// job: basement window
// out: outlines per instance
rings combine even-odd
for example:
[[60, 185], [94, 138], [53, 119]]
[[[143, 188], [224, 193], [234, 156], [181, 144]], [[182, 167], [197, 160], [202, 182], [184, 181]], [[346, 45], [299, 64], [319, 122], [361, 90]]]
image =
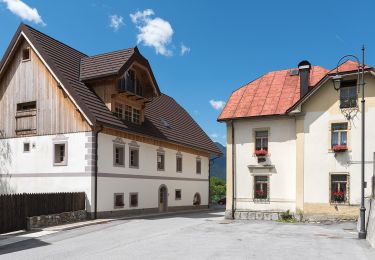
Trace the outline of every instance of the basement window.
[[181, 200], [182, 196], [182, 192], [181, 189], [176, 189], [175, 192], [175, 200]]
[[28, 46], [26, 49], [25, 47], [22, 51], [22, 61], [29, 61], [30, 59], [30, 49]]
[[114, 196], [114, 208], [123, 208], [125, 206], [124, 201], [124, 193], [115, 193]]
[[138, 193], [130, 193], [129, 197], [130, 203], [130, 207], [138, 207]]

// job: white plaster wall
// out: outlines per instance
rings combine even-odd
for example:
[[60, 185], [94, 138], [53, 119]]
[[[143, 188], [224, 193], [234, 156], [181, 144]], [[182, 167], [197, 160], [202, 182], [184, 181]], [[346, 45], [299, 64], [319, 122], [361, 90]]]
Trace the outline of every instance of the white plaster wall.
[[[85, 158], [86, 150], [85, 145], [88, 138], [84, 132], [60, 135], [38, 136], [20, 138], [0, 139], [0, 193], [34, 193], [57, 192], [85, 192], [87, 197], [87, 202], [88, 210], [91, 211], [91, 174], [85, 172], [86, 161]], [[53, 166], [53, 145], [56, 138], [63, 140], [68, 143], [68, 164], [65, 166]], [[30, 142], [30, 152], [23, 152], [23, 142]], [[32, 147], [35, 143], [35, 148]]]
[[[87, 138], [84, 131], [80, 133], [76, 133], [60, 135], [52, 135], [36, 136], [4, 139], [0, 139], [0, 149], [2, 155], [7, 157], [3, 157], [0, 170], [4, 173], [20, 174], [31, 173], [79, 173], [85, 171], [85, 156], [86, 150], [85, 145]], [[65, 166], [53, 166], [54, 154], [54, 140], [68, 141], [68, 164]], [[23, 145], [26, 141], [30, 143], [30, 152], [23, 152]], [[36, 148], [32, 148], [34, 144]]]
[[[101, 177], [98, 181], [98, 211], [114, 211], [131, 209], [158, 208], [158, 197], [159, 187], [163, 184], [167, 186], [168, 192], [168, 207], [183, 206], [193, 206], [193, 199], [196, 192], [200, 193], [201, 199], [201, 205], [208, 205], [208, 182], [196, 181], [184, 181], [149, 179], [110, 178]], [[124, 193], [124, 198], [125, 206], [122, 208], [114, 208], [114, 193]], [[138, 207], [129, 207], [129, 194], [134, 192], [138, 192]], [[181, 200], [175, 200], [175, 189], [181, 189], [182, 193], [182, 197]]]
[[[289, 118], [285, 119], [281, 118], [279, 119], [271, 119], [247, 120], [235, 121], [236, 176], [235, 184], [236, 188], [235, 194], [236, 200], [236, 209], [267, 210], [295, 210], [296, 184], [296, 147], [295, 120]], [[254, 151], [254, 130], [260, 128], [269, 128], [269, 155], [267, 159], [267, 163], [275, 165], [275, 170], [270, 173], [270, 203], [253, 203], [253, 176], [256, 172], [250, 172], [248, 165], [258, 165], [257, 158], [253, 155]], [[267, 170], [261, 170], [266, 174]]]
[[[98, 211], [107, 211], [128, 209], [129, 192], [138, 192], [139, 200], [139, 207], [134, 209], [158, 207], [158, 189], [163, 183], [167, 186], [169, 193], [169, 206], [192, 206], [194, 193], [198, 192], [201, 196], [202, 205], [208, 205], [208, 157], [201, 157], [201, 174], [196, 174], [196, 161], [197, 155], [184, 152], [182, 152], [183, 162], [183, 172], [176, 172], [176, 155], [178, 151], [166, 148], [162, 148], [165, 152], [165, 171], [157, 171], [157, 152], [160, 147], [144, 143], [138, 142], [139, 148], [139, 168], [135, 169], [129, 167], [129, 145], [132, 141], [128, 139], [122, 138], [122, 140], [125, 144], [125, 167], [117, 167], [113, 166], [113, 146], [116, 136], [109, 135], [100, 133], [98, 140], [99, 144], [98, 157], [98, 172], [101, 174], [119, 174], [118, 179], [116, 176], [99, 178], [98, 191], [99, 196], [98, 201]], [[114, 193], [125, 193], [125, 207], [121, 209], [114, 209]], [[135, 176], [139, 175], [143, 176], [160, 177], [165, 179], [129, 178], [123, 178], [129, 174]], [[174, 200], [175, 193], [175, 189], [182, 189], [182, 200]], [[199, 179], [197, 180], [174, 180], [167, 178], [182, 178]]]
[[[308, 112], [305, 116], [305, 141], [304, 182], [305, 203], [329, 203], [329, 188], [330, 184], [329, 179], [329, 173], [339, 173], [341, 172], [350, 174], [350, 204], [360, 204], [360, 186], [361, 170], [360, 166], [361, 154], [361, 125], [360, 114], [351, 122], [349, 151], [335, 155], [335, 153], [329, 151], [330, 141], [330, 135], [329, 126], [332, 121], [345, 121], [343, 114], [333, 114], [328, 111], [325, 112]], [[370, 119], [375, 118], [375, 108], [369, 108], [366, 114], [366, 146], [365, 161], [367, 161], [365, 169], [368, 186], [366, 190], [366, 196], [371, 195], [371, 178], [373, 170], [373, 154], [375, 151], [375, 121]]]

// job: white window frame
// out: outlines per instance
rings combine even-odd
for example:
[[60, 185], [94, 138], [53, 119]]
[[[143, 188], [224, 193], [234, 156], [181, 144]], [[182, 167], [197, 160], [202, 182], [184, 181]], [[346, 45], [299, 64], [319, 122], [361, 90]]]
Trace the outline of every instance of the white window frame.
[[[125, 157], [126, 159], [125, 152], [125, 146], [124, 144], [114, 143], [113, 146], [113, 166], [116, 167], [125, 167]], [[122, 163], [122, 164], [116, 162], [116, 149], [119, 148], [123, 150]]]
[[[129, 146], [129, 168], [131, 168], [138, 169], [140, 164], [140, 154], [139, 147]], [[137, 157], [137, 165], [132, 165], [131, 162], [131, 152], [133, 151], [137, 151], [138, 156]]]
[[[176, 172], [178, 173], [182, 173], [183, 171], [183, 158], [182, 154], [177, 154], [176, 157]], [[178, 159], [181, 159], [181, 168], [179, 171], [178, 164]]]

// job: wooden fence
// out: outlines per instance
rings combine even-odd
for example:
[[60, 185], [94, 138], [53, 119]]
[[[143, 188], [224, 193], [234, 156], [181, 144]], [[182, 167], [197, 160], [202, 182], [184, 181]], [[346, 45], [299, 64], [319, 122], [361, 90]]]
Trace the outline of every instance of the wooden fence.
[[19, 230], [26, 229], [26, 217], [45, 215], [59, 213], [81, 210], [85, 209], [85, 192], [77, 192], [75, 193], [58, 193], [22, 194], [18, 194], [0, 195], [0, 233], [4, 233]]

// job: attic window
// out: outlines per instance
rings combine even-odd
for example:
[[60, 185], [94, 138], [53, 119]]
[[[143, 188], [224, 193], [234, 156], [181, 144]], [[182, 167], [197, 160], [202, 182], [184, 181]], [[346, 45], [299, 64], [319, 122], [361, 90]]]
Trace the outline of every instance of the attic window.
[[31, 48], [27, 47], [23, 49], [22, 52], [22, 61], [29, 61], [30, 59], [30, 49]]

